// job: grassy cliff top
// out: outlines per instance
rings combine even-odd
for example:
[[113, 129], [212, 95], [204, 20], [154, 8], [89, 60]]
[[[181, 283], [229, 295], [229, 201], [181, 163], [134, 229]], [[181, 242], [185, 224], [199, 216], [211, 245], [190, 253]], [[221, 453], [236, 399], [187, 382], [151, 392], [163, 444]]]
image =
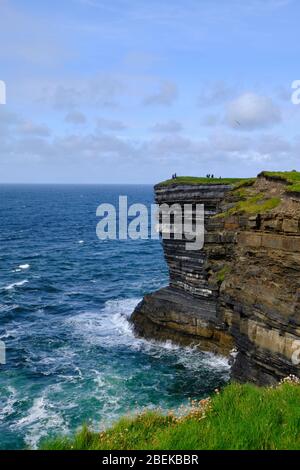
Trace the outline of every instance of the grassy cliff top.
[[[236, 186], [246, 184], [249, 182], [253, 182], [257, 178], [209, 178], [202, 176], [177, 176], [176, 178], [172, 178], [161, 182], [155, 186], [168, 186], [174, 184], [227, 184]], [[291, 171], [263, 171], [257, 176], [263, 176], [267, 178], [287, 183], [288, 186], [287, 191], [300, 191], [300, 172], [295, 170]]]
[[[169, 179], [161, 182], [156, 185], [156, 187], [173, 185], [180, 184], [194, 185], [207, 184], [222, 184], [231, 185], [235, 187], [246, 185], [250, 184], [254, 182], [256, 178], [214, 178], [200, 177], [184, 176], [180, 176], [173, 179]], [[286, 192], [300, 192], [300, 172], [294, 170], [294, 171], [277, 172], [263, 171], [257, 176], [261, 177], [263, 176], [270, 179], [282, 181], [287, 184]]]
[[149, 411], [141, 413], [134, 417], [124, 417], [109, 429], [101, 433], [89, 430], [86, 426], [73, 437], [61, 437], [43, 442], [41, 448], [51, 450], [115, 450], [147, 450], [152, 449], [181, 450], [238, 449], [242, 450], [285, 449], [300, 450], [300, 384], [288, 382], [271, 388], [258, 388], [252, 385], [230, 384], [210, 398], [199, 401], [192, 401], [188, 413], [177, 416], [171, 410], [166, 416], [160, 412]]
[[258, 176], [264, 176], [268, 178], [276, 180], [280, 180], [287, 183], [288, 187], [287, 188], [287, 192], [300, 192], [300, 172], [294, 171], [278, 172], [274, 172], [264, 171]]
[[245, 178], [214, 178], [200, 177], [184, 176], [180, 176], [173, 179], [169, 179], [159, 183], [155, 186], [166, 186], [176, 184], [187, 184], [191, 185], [206, 184], [222, 184], [233, 185], [245, 181], [250, 180]]

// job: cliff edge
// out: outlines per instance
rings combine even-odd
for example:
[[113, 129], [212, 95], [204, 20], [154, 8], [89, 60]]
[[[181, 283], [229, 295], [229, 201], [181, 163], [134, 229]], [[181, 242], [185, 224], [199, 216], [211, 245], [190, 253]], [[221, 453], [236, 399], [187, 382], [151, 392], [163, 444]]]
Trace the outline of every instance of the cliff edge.
[[177, 204], [183, 208], [184, 204], [204, 204], [205, 235], [203, 248], [197, 251], [185, 249], [186, 239], [180, 240], [171, 235], [170, 239], [162, 238], [164, 253], [169, 268], [170, 282], [168, 287], [147, 295], [136, 308], [131, 319], [137, 334], [148, 338], [169, 339], [184, 345], [195, 345], [204, 350], [228, 355], [234, 347], [237, 351], [232, 369], [232, 377], [240, 381], [250, 381], [260, 384], [271, 384], [290, 374], [300, 375], [300, 174], [296, 172], [277, 173], [263, 172], [256, 178], [244, 180], [215, 180], [203, 178], [180, 178], [155, 185], [155, 197], [158, 204]]

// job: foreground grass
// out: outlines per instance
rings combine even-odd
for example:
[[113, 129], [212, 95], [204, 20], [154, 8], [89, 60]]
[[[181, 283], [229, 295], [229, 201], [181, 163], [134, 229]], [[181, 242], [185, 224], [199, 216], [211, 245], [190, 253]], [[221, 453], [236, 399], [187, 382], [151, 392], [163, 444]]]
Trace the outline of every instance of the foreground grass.
[[131, 418], [127, 417], [120, 420], [111, 428], [101, 433], [92, 432], [86, 426], [72, 438], [62, 437], [46, 441], [42, 444], [42, 448], [52, 450], [72, 449], [105, 450], [161, 449], [168, 450], [236, 449], [300, 449], [300, 386], [289, 383], [284, 383], [274, 388], [258, 388], [252, 385], [230, 384], [212, 398], [193, 403], [187, 414], [179, 418], [171, 412], [166, 416], [158, 412], [145, 412]]

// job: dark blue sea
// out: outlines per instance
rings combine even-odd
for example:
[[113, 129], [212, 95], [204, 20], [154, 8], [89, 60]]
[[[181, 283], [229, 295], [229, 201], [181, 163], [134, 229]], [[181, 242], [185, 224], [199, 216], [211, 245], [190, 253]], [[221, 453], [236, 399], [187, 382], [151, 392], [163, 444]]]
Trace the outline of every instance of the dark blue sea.
[[153, 202], [152, 186], [123, 186], [1, 185], [0, 190], [0, 339], [6, 346], [6, 365], [0, 365], [0, 448], [12, 449], [29, 447], [36, 448], [40, 440], [48, 436], [73, 432], [85, 422], [95, 429], [102, 429], [123, 414], [140, 410], [145, 407], [173, 408], [185, 403], [191, 398], [202, 398], [228, 379], [228, 363], [220, 357], [167, 343], [150, 342], [134, 337], [127, 318], [145, 293], [153, 291], [168, 284], [168, 272], [159, 240], [100, 241], [96, 235], [96, 207], [103, 202], [117, 204], [119, 195], [128, 195], [129, 203], [137, 202], [149, 205]]

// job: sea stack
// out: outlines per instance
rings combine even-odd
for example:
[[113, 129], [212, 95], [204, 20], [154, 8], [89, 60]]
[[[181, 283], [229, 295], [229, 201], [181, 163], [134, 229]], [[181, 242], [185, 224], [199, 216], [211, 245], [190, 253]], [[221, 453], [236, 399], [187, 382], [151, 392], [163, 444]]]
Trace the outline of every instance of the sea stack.
[[169, 268], [170, 280], [169, 286], [146, 296], [136, 308], [131, 318], [136, 333], [144, 337], [165, 340], [169, 339], [180, 344], [196, 346], [203, 350], [228, 355], [233, 348], [237, 350], [232, 369], [232, 378], [241, 381], [250, 381], [260, 385], [273, 383], [290, 374], [300, 376], [300, 192], [294, 188], [284, 174], [260, 173], [257, 178], [232, 183], [221, 180], [184, 182], [184, 178], [171, 180], [155, 186], [155, 196], [157, 204], [205, 204], [205, 241], [203, 249], [196, 251], [185, 250], [185, 240], [162, 239], [165, 258]]

